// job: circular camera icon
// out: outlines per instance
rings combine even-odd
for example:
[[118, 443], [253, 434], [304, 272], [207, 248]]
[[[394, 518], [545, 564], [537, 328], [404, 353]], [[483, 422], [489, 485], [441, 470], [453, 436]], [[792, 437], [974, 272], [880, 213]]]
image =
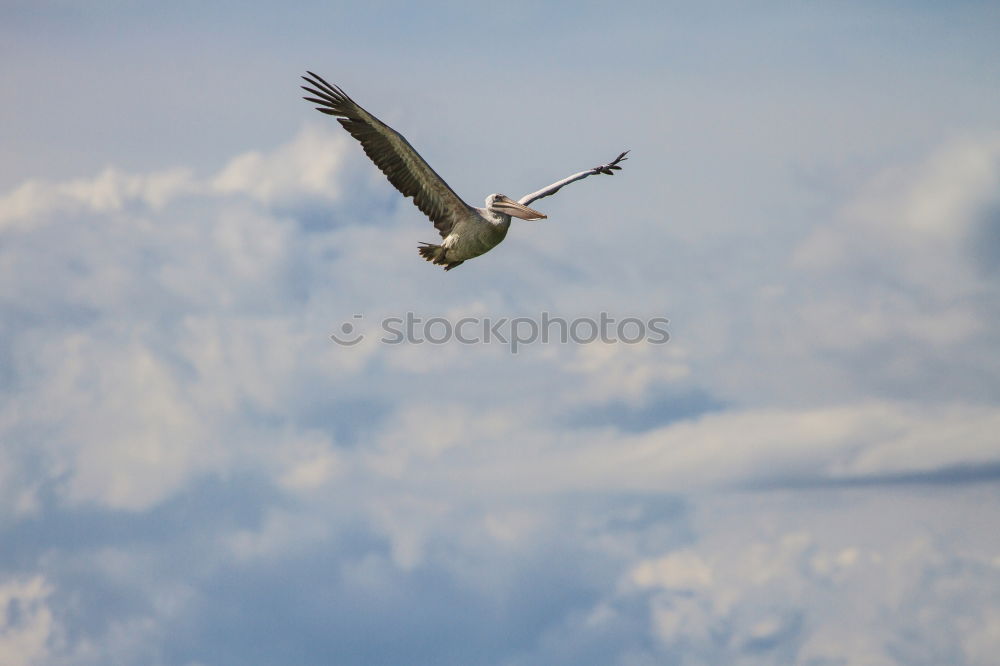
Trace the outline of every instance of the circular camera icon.
[[[330, 338], [335, 341], [338, 345], [345, 346], [353, 346], [364, 340], [364, 335], [360, 333], [356, 333], [356, 325], [348, 321], [343, 323], [339, 328], [339, 333], [330, 334]], [[358, 320], [364, 319], [362, 314], [355, 314], [351, 319]]]

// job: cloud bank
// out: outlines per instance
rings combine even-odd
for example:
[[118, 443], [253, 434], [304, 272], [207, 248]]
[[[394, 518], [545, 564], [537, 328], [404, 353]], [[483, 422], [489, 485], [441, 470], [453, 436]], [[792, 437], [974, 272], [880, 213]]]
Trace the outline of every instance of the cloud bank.
[[[377, 175], [338, 127], [308, 126], [276, 149], [242, 153], [204, 174], [191, 166], [134, 174], [113, 167], [82, 179], [25, 182], [0, 196], [0, 526], [0, 653], [5, 664], [439, 663], [443, 664], [990, 663], [999, 646], [1000, 543], [993, 529], [1000, 458], [997, 363], [1000, 143], [991, 131], [950, 139], [918, 156], [869, 169], [848, 194], [813, 219], [789, 219], [712, 238], [636, 215], [630, 223], [641, 242], [620, 262], [607, 262], [608, 241], [619, 237], [599, 213], [573, 218], [574, 234], [523, 225], [499, 249], [447, 276], [418, 260], [416, 242], [434, 239], [431, 227]], [[443, 317], [531, 315], [544, 310], [571, 317], [609, 309], [622, 315], [670, 317], [671, 340], [667, 345], [536, 344], [513, 356], [504, 345], [381, 345], [373, 335], [351, 349], [334, 345], [328, 336], [359, 312], [370, 322], [407, 311]]]

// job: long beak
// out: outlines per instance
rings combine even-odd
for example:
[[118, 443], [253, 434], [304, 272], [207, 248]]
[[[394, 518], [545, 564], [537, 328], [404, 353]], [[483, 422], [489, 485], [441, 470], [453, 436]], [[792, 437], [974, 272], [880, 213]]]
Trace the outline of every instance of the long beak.
[[493, 208], [503, 213], [525, 220], [530, 220], [547, 219], [546, 215], [529, 207], [523, 205], [506, 197], [503, 199], [498, 200], [494, 203]]

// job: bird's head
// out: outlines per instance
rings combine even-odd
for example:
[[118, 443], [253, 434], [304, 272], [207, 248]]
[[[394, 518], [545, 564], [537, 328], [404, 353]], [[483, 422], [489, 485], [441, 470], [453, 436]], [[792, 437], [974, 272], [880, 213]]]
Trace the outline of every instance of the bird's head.
[[548, 218], [546, 215], [515, 201], [504, 195], [495, 193], [488, 196], [486, 200], [486, 208], [491, 211], [501, 214], [515, 217], [526, 220], [535, 220]]

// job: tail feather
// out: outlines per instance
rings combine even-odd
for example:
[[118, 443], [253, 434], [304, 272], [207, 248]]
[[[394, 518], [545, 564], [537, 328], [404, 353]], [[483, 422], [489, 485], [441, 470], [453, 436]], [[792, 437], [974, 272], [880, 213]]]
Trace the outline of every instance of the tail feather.
[[440, 245], [435, 245], [430, 243], [422, 242], [418, 248], [419, 254], [425, 259], [434, 263], [439, 263], [438, 259], [443, 257], [445, 252], [443, 247]]
[[460, 265], [464, 261], [449, 261], [446, 257], [446, 250], [443, 246], [422, 242], [418, 249], [419, 254], [426, 260], [431, 262], [436, 265], [440, 265], [444, 266], [444, 270], [448, 271]]

